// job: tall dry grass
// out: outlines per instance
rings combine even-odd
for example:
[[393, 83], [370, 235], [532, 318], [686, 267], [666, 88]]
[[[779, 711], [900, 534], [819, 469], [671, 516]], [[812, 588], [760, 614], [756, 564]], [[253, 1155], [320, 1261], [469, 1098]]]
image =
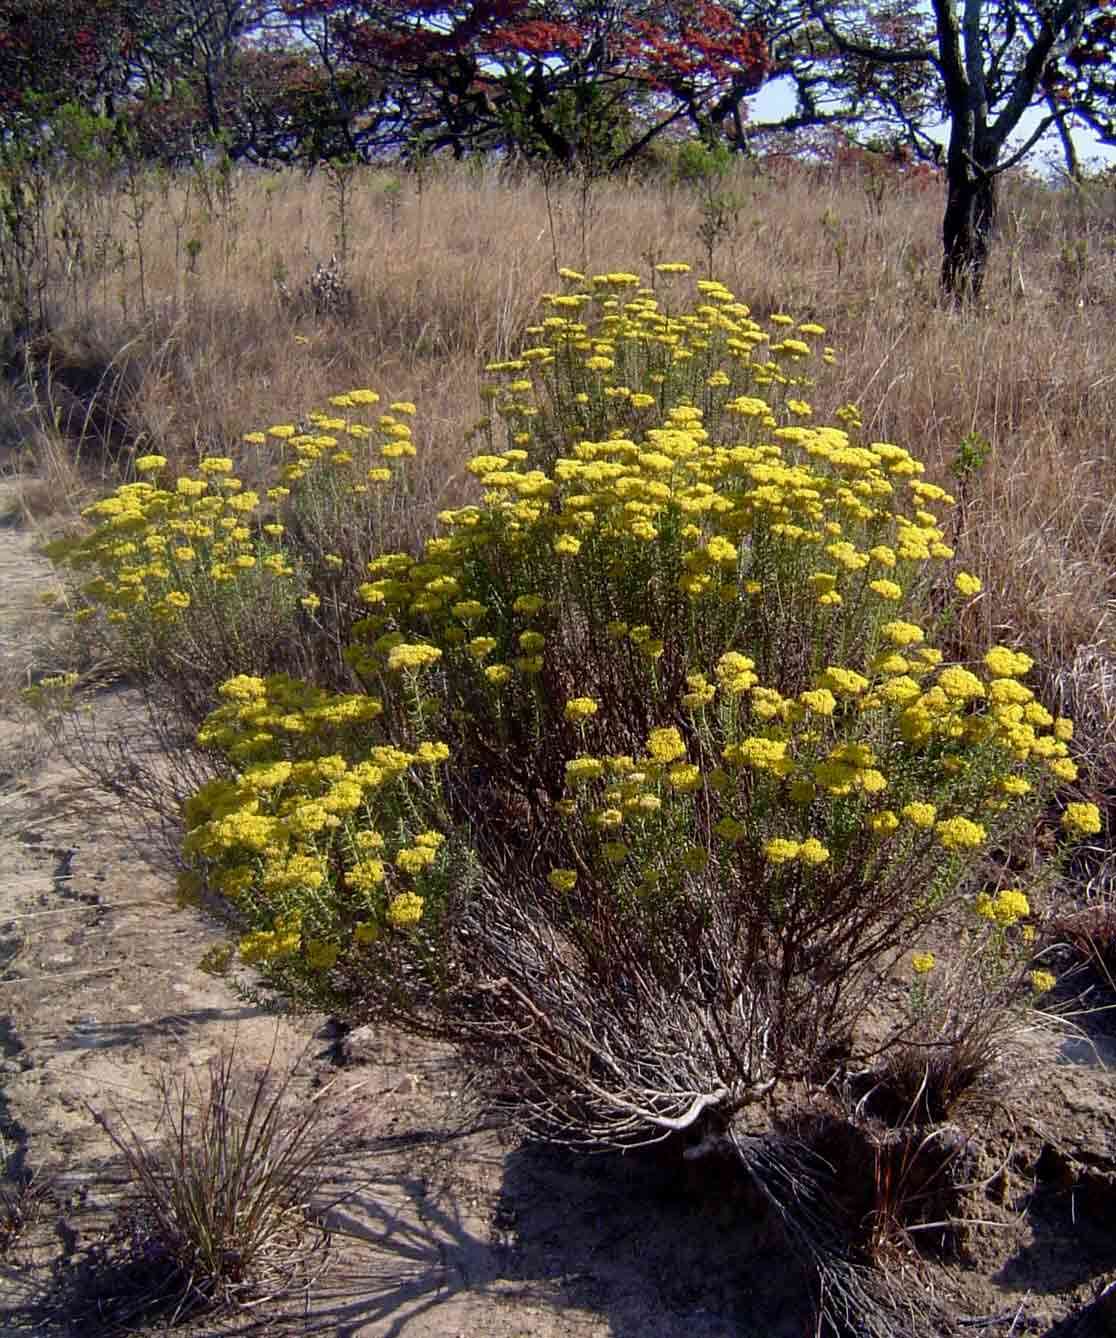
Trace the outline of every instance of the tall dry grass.
[[[161, 451], [182, 465], [209, 451], [231, 452], [244, 431], [297, 417], [339, 389], [369, 383], [420, 404], [425, 441], [418, 508], [442, 506], [461, 489], [465, 431], [478, 414], [478, 370], [516, 347], [554, 276], [554, 261], [595, 270], [622, 267], [648, 272], [656, 260], [703, 260], [698, 198], [663, 179], [603, 183], [586, 200], [574, 182], [551, 187], [491, 170], [428, 171], [418, 178], [366, 168], [351, 178], [344, 212], [346, 304], [324, 311], [307, 286], [315, 267], [339, 249], [338, 191], [326, 175], [235, 174], [220, 200], [188, 178], [145, 180], [141, 212], [123, 184], [99, 186], [72, 216], [88, 221], [85, 258], [51, 265], [46, 294], [53, 332], [10, 362], [25, 422], [37, 416], [39, 460], [52, 475], [51, 500], [120, 468], [137, 449]], [[859, 404], [869, 434], [910, 446], [945, 477], [964, 438], [979, 433], [989, 450], [958, 511], [958, 547], [988, 589], [963, 635], [1026, 642], [1047, 666], [1046, 694], [1080, 717], [1085, 749], [1107, 768], [1116, 763], [1116, 359], [1110, 333], [1116, 313], [1116, 187], [1060, 193], [1025, 179], [1007, 182], [997, 243], [981, 309], [960, 312], [940, 305], [936, 290], [942, 187], [892, 182], [884, 191], [852, 170], [742, 167], [728, 185], [738, 204], [732, 231], [716, 245], [715, 272], [761, 315], [779, 309], [826, 324], [840, 357], [812, 395], [819, 418], [848, 399]], [[70, 450], [60, 451], [55, 425], [68, 430]]]

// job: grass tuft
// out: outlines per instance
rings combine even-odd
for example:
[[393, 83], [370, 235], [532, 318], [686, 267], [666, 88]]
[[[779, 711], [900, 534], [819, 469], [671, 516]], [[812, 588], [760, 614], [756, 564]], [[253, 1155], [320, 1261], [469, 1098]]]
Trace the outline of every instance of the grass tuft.
[[133, 1187], [123, 1215], [128, 1228], [105, 1276], [129, 1316], [158, 1312], [180, 1318], [203, 1311], [228, 1311], [275, 1300], [306, 1281], [323, 1263], [329, 1237], [321, 1221], [323, 1179], [339, 1152], [337, 1121], [327, 1117], [323, 1093], [294, 1101], [291, 1071], [277, 1071], [273, 1058], [253, 1076], [245, 1075], [242, 1058], [233, 1044], [211, 1060], [201, 1076], [192, 1071], [162, 1078], [160, 1131], [154, 1139], [142, 1136], [122, 1115], [94, 1114], [124, 1159]]

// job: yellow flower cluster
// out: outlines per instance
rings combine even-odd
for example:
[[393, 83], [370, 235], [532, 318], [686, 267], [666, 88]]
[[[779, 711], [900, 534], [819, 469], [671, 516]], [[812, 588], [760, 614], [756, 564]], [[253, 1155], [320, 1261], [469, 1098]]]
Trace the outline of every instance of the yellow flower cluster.
[[[242, 674], [221, 685], [224, 704], [211, 713], [198, 735], [200, 746], [224, 755], [241, 768], [235, 776], [218, 778], [202, 786], [185, 805], [185, 852], [209, 870], [210, 881], [252, 921], [269, 923], [269, 928], [253, 928], [241, 941], [241, 958], [259, 964], [299, 957], [311, 971], [331, 968], [343, 950], [377, 941], [383, 928], [410, 928], [422, 920], [429, 897], [417, 889], [437, 870], [445, 837], [432, 827], [407, 837], [404, 815], [414, 813], [414, 796], [437, 784], [431, 772], [451, 756], [447, 744], [429, 738], [406, 750], [376, 739], [381, 702], [361, 694], [333, 694], [279, 674], [265, 679]], [[390, 837], [371, 824], [382, 822]]]
[[301, 943], [301, 915], [297, 910], [276, 916], [272, 930], [253, 931], [242, 938], [240, 944], [240, 954], [243, 961], [248, 964], [261, 963], [290, 956], [298, 953]]
[[983, 892], [975, 899], [974, 908], [977, 915], [996, 924], [1002, 928], [1010, 927], [1030, 914], [1029, 900], [1021, 890], [1014, 888], [1002, 889], [995, 897]]
[[1072, 836], [1098, 835], [1103, 828], [1099, 809], [1092, 803], [1071, 802], [1067, 804], [1061, 819], [1062, 828]]
[[[371, 390], [354, 390], [331, 400], [332, 411], [309, 413], [305, 432], [288, 423], [245, 435], [245, 444], [258, 450], [253, 475], [274, 482], [264, 497], [244, 485], [230, 456], [203, 456], [194, 473], [156, 482], [167, 468], [167, 457], [153, 453], [138, 457], [134, 468], [140, 477], [87, 508], [83, 514], [93, 529], [83, 537], [56, 542], [49, 550], [52, 559], [74, 571], [91, 573], [79, 589], [85, 600], [74, 615], [81, 621], [101, 614], [110, 625], [138, 621], [156, 635], [161, 624], [174, 636], [188, 610], [201, 608], [203, 618], [220, 605], [228, 589], [241, 588], [245, 599], [257, 599], [259, 587], [298, 578], [297, 566], [281, 542], [287, 527], [279, 520], [295, 488], [310, 486], [323, 471], [345, 492], [350, 508], [376, 504], [374, 496], [394, 475], [382, 462], [415, 454], [410, 426], [395, 415], [415, 412], [413, 404], [397, 403], [371, 427], [359, 415], [380, 400]], [[289, 599], [300, 598], [311, 612], [321, 602], [318, 596], [291, 589]]]

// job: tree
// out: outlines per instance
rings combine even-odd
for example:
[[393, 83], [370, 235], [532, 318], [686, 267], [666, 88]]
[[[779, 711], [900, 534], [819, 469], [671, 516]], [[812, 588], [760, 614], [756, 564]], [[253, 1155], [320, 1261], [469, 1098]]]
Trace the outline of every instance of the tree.
[[[981, 291], [996, 214], [997, 182], [1004, 172], [1023, 161], [1046, 132], [1079, 118], [1116, 143], [1116, 19], [1111, 0], [928, 0], [892, 0], [883, 4], [805, 0], [795, 23], [784, 5], [771, 8], [760, 25], [772, 52], [774, 77], [787, 76], [797, 88], [798, 106], [782, 124], [792, 128], [828, 124], [850, 127], [854, 132], [887, 127], [918, 156], [944, 165], [947, 189], [943, 226], [942, 289], [955, 300], [977, 297]], [[945, 150], [929, 131], [940, 120], [949, 128]]]
[[767, 64], [763, 43], [724, 6], [707, 0], [627, 6], [581, 0], [495, 0], [403, 6], [388, 0], [343, 3], [339, 0], [286, 0], [285, 11], [317, 49], [332, 78], [356, 68], [382, 91], [375, 110], [352, 108], [355, 146], [366, 154], [389, 148], [421, 153], [447, 150], [455, 156], [501, 149], [571, 165], [585, 147], [588, 118], [595, 152], [608, 140], [606, 167], [623, 165], [678, 120], [704, 130], [761, 83]]
[[208, 135], [218, 137], [224, 129], [228, 104], [235, 95], [234, 71], [251, 35], [259, 31], [273, 6], [266, 0], [167, 0], [145, 15], [131, 50], [131, 71], [148, 95], [165, 96], [188, 85], [197, 97]]
[[310, 43], [296, 40], [298, 32], [272, 0], [166, 0], [158, 22], [149, 23], [136, 45], [132, 61], [134, 96], [125, 110], [139, 153], [173, 163], [192, 160], [215, 145], [231, 159], [265, 163], [312, 162], [352, 151], [344, 130], [347, 119], [344, 103], [374, 104], [378, 90], [347, 76], [332, 81], [328, 65]]
[[[71, 0], [0, 0], [0, 133], [25, 137], [34, 133], [55, 108], [67, 103], [101, 108], [127, 84], [127, 57], [135, 36], [132, 0], [94, 0], [90, 3], [75, 3]], [[159, 9], [159, 0], [150, 7]]]

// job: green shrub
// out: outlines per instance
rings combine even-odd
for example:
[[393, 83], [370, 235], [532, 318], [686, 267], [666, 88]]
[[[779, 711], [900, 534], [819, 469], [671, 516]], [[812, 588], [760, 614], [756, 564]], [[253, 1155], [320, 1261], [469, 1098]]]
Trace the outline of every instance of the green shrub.
[[[1073, 778], [1069, 721], [1054, 720], [1023, 684], [1031, 659], [1002, 645], [971, 666], [944, 663], [926, 610], [977, 595], [977, 579], [954, 572], [940, 517], [952, 500], [899, 445], [861, 441], [855, 409], [841, 411], [841, 426], [814, 426], [804, 394], [823, 329], [777, 313], [763, 326], [720, 283], [699, 282], [697, 304], [674, 313], [633, 275], [562, 272], [570, 291], [551, 296], [532, 348], [490, 369], [492, 416], [477, 427], [483, 450], [469, 465], [483, 492], [476, 504], [445, 513], [422, 554], [386, 553], [372, 561], [347, 659], [363, 690], [342, 695], [280, 675], [237, 674], [198, 737], [224, 771], [187, 805], [185, 850], [238, 927], [240, 958], [285, 998], [477, 1044], [513, 1080], [521, 1111], [552, 1136], [600, 1145], [648, 1141], [689, 1126], [727, 1128], [744, 1108], [798, 1081], [828, 1077], [887, 971], [991, 871], [983, 856], [1030, 820], [1057, 780]], [[667, 288], [686, 267], [666, 265], [656, 281]]]
[[[394, 540], [407, 503], [398, 464], [414, 453], [406, 420], [414, 406], [398, 403], [371, 424], [366, 423], [380, 397], [358, 389], [301, 424], [279, 424], [245, 439], [250, 450], [235, 473], [231, 457], [206, 457], [194, 475], [162, 482], [167, 460], [154, 454], [136, 460], [138, 478], [85, 510], [92, 532], [50, 545], [49, 555], [75, 577], [76, 613], [87, 647], [111, 669], [172, 704], [189, 726], [195, 727], [216, 702], [216, 686], [238, 672], [292, 673], [339, 687], [351, 680], [340, 653], [360, 607], [352, 594], [370, 557]], [[246, 488], [241, 472], [259, 482]]]

